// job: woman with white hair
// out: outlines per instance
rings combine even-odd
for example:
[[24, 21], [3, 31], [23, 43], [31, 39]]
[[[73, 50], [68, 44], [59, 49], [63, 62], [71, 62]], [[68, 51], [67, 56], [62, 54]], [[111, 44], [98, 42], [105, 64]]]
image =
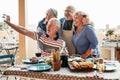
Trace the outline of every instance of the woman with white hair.
[[[47, 29], [46, 31], [47, 26], [46, 28], [48, 21], [52, 18], [57, 18], [58, 12], [57, 14], [57, 10], [53, 8], [49, 8], [46, 12], [46, 16], [41, 20], [40, 20], [38, 24], [37, 29], [37, 30], [35, 31], [40, 32], [47, 34], [46, 33]], [[43, 44], [41, 44], [41, 43], [38, 39], [37, 43], [37, 47], [38, 45], [37, 49], [42, 48]]]
[[48, 22], [51, 18], [57, 18], [58, 13], [57, 10], [53, 8], [49, 8], [46, 12], [46, 16], [41, 20], [39, 22], [37, 28], [37, 32], [41, 31], [42, 30], [44, 32], [46, 32], [46, 26]]
[[37, 41], [41, 42], [42, 46], [40, 46], [42, 51], [45, 52], [46, 52], [46, 49], [51, 49], [62, 50], [62, 48], [65, 48], [65, 42], [63, 40], [59, 39], [58, 38], [59, 34], [58, 36], [58, 30], [60, 29], [60, 25], [59, 20], [58, 20], [55, 18], [51, 18], [48, 23], [47, 26], [47, 34], [45, 34], [41, 32], [33, 32], [26, 29], [18, 25], [16, 25], [10, 22], [10, 16], [7, 16], [7, 20], [5, 22], [14, 29], [20, 33], [29, 37], [35, 40], [39, 40]]

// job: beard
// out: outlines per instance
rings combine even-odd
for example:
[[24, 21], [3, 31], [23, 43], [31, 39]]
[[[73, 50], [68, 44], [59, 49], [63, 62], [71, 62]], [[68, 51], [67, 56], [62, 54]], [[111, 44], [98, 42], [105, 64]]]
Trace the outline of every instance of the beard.
[[65, 14], [65, 16], [67, 19], [70, 15], [69, 14]]

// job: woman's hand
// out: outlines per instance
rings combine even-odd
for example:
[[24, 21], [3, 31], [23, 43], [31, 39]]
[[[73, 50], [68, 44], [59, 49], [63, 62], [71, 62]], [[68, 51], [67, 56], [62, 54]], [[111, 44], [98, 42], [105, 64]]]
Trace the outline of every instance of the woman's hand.
[[88, 56], [86, 54], [82, 54], [81, 57], [81, 58], [86, 59]]
[[81, 57], [81, 58], [86, 59], [91, 53], [91, 49], [89, 49], [85, 52], [87, 53], [82, 54]]

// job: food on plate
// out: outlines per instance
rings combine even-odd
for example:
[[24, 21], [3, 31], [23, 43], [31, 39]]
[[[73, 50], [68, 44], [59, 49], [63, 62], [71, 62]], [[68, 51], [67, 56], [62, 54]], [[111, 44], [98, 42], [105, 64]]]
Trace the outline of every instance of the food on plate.
[[45, 61], [48, 65], [52, 65], [52, 58], [48, 57], [47, 57]]
[[38, 59], [35, 57], [33, 57], [29, 60], [33, 62], [38, 62]]
[[79, 65], [77, 61], [73, 61], [71, 62], [73, 66], [73, 67], [78, 68], [79, 68]]
[[80, 68], [86, 69], [89, 68], [94, 68], [94, 64], [95, 63], [91, 62], [85, 61], [87, 62], [78, 62], [80, 66]]

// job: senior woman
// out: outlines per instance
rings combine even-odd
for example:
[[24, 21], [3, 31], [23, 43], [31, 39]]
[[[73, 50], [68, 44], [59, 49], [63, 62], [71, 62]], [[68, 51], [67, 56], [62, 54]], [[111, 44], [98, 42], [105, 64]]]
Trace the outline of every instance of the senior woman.
[[7, 20], [5, 22], [14, 29], [20, 33], [29, 37], [35, 40], [37, 40], [41, 43], [43, 44], [42, 47], [40, 45], [41, 50], [42, 50], [47, 53], [46, 50], [47, 49], [53, 49], [53, 48], [57, 50], [63, 50], [64, 47], [65, 49], [65, 42], [63, 40], [59, 39], [58, 31], [60, 27], [59, 19], [58, 21], [56, 18], [52, 18], [48, 21], [47, 28], [47, 34], [43, 33], [41, 32], [43, 31], [39, 32], [33, 32], [26, 29], [20, 26], [14, 24], [10, 22], [10, 18], [11, 17], [7, 16]]
[[46, 28], [48, 21], [52, 18], [57, 18], [58, 14], [57, 10], [53, 8], [49, 8], [46, 12], [46, 16], [41, 20], [39, 22], [37, 27], [37, 31], [38, 33], [40, 29], [40, 31], [43, 30], [43, 32], [47, 33], [46, 32]]
[[74, 19], [73, 17], [74, 24], [77, 28], [77, 29], [72, 39], [74, 46], [75, 44], [76, 49], [76, 53], [79, 54], [80, 54], [81, 57], [85, 59], [91, 57], [91, 53], [94, 49], [95, 51], [94, 55], [95, 54], [97, 54], [99, 57], [100, 55], [98, 48], [98, 40], [92, 25], [86, 24], [84, 24], [84, 21], [87, 16], [88, 19], [88, 16], [84, 13], [80, 11], [76, 12], [74, 15]]

